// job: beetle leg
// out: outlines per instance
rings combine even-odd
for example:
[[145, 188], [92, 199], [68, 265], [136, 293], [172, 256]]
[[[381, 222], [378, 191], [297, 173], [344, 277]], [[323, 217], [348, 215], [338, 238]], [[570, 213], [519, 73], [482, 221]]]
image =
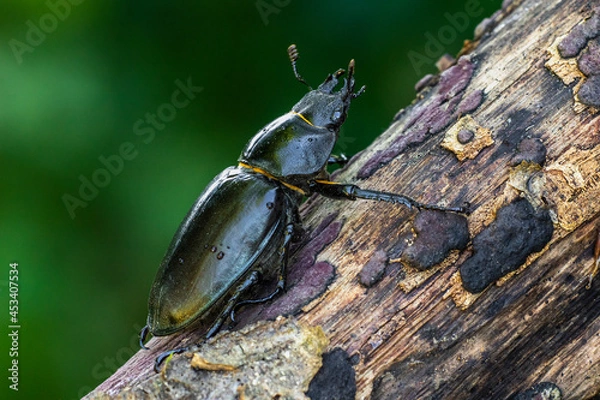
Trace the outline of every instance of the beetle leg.
[[420, 203], [408, 197], [399, 194], [370, 190], [364, 190], [357, 186], [352, 184], [343, 184], [322, 180], [315, 180], [310, 183], [311, 192], [312, 191], [334, 199], [345, 199], [349, 200], [364, 199], [370, 200], [383, 201], [394, 204], [402, 204], [411, 209], [413, 208], [430, 210], [447, 211], [466, 214], [469, 214], [468, 207], [444, 207], [436, 205]]
[[[284, 238], [284, 242], [281, 248], [280, 255], [280, 269], [276, 291], [284, 291], [286, 287], [287, 269], [288, 259], [289, 245], [295, 234], [297, 225], [293, 222], [289, 222], [286, 226], [285, 234]], [[275, 292], [271, 295], [273, 296], [276, 294]]]
[[216, 334], [232, 311], [239, 303], [238, 300], [245, 292], [259, 281], [259, 275], [257, 271], [252, 271], [248, 276], [235, 290], [231, 297], [227, 302], [225, 309], [222, 311], [205, 335], [206, 340]]
[[244, 306], [250, 304], [258, 304], [268, 302], [285, 290], [286, 286], [288, 255], [289, 245], [295, 234], [295, 223], [291, 222], [286, 225], [284, 241], [279, 252], [280, 258], [280, 268], [277, 285], [275, 290], [267, 296], [257, 299], [249, 299], [241, 301], [234, 305], [230, 312], [230, 318], [232, 322], [235, 322], [235, 310], [241, 306]]
[[163, 362], [166, 359], [170, 356], [174, 354], [179, 354], [189, 350], [189, 347], [179, 347], [181, 348], [176, 348], [176, 349], [163, 352], [156, 357], [154, 366], [154, 370], [157, 374], [160, 370], [160, 366]]
[[346, 155], [342, 153], [343, 154], [337, 155], [331, 154], [328, 160], [328, 165], [334, 165], [344, 166], [349, 161]]
[[303, 238], [305, 233], [305, 229], [303, 228], [298, 208], [296, 206], [293, 212], [292, 218], [293, 224], [293, 234], [291, 240], [293, 242], [298, 242]]
[[145, 325], [142, 329], [139, 334], [139, 344], [141, 348], [147, 350], [149, 349], [144, 343], [148, 335], [149, 331], [149, 326], [147, 325]]

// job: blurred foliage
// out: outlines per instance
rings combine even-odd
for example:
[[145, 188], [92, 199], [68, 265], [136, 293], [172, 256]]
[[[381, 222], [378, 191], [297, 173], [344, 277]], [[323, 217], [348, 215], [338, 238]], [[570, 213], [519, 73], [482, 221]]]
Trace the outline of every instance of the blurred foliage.
[[[0, 18], [0, 159], [2, 183], [0, 230], [3, 269], [0, 277], [2, 338], [0, 361], [5, 375], [11, 361], [8, 355], [8, 263], [19, 262], [19, 393], [11, 392], [4, 377], [0, 398], [76, 399], [94, 388], [137, 350], [136, 335], [145, 321], [147, 296], [154, 274], [177, 226], [199, 193], [214, 175], [227, 166], [234, 164], [244, 143], [265, 124], [287, 111], [307, 90], [293, 78], [286, 53], [289, 43], [296, 43], [300, 49], [299, 71], [315, 87], [330, 73], [356, 58], [357, 84], [367, 84], [367, 93], [354, 103], [342, 134], [340, 150], [350, 155], [361, 150], [387, 127], [395, 113], [414, 99], [414, 83], [426, 73], [435, 73], [435, 61], [443, 51], [455, 55], [480, 20], [499, 8], [501, 1], [455, 0], [450, 1], [416, 0], [361, 2], [268, 0], [252, 1], [174, 2], [144, 1], [96, 2], [77, 0], [4, 1]], [[203, 88], [184, 108], [171, 107], [173, 91], [188, 81]], [[162, 113], [166, 122], [150, 136], [145, 114]], [[79, 193], [82, 180], [96, 180], [101, 186], [84, 201]], [[70, 214], [64, 202], [65, 193], [82, 201]], [[120, 163], [114, 158], [129, 142], [129, 159]], [[113, 173], [105, 174], [101, 157], [112, 162]], [[422, 56], [418, 68], [410, 60], [409, 54]]]

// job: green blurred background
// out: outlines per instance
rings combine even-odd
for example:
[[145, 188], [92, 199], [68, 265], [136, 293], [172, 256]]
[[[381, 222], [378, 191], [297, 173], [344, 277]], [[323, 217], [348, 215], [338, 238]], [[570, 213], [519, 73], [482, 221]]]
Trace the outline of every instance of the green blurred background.
[[[147, 296], [156, 270], [178, 224], [209, 180], [225, 167], [234, 164], [244, 143], [265, 124], [287, 111], [307, 90], [293, 78], [285, 50], [291, 42], [300, 47], [299, 71], [315, 87], [327, 74], [347, 65], [350, 58], [356, 58], [358, 85], [367, 84], [367, 93], [354, 103], [343, 131], [339, 150], [351, 155], [365, 147], [388, 126], [395, 113], [414, 99], [414, 83], [426, 73], [436, 72], [434, 61], [444, 52], [455, 55], [480, 20], [499, 8], [501, 0], [316, 1], [269, 0], [196, 2], [96, 2], [76, 0], [24, 1], [4, 0], [0, 20], [0, 158], [2, 181], [0, 231], [1, 243], [0, 300], [2, 388], [0, 398], [77, 399], [94, 388], [137, 350], [137, 333], [145, 321]], [[19, 392], [9, 391], [8, 279], [10, 262], [19, 263]], [[170, 104], [178, 81], [203, 88], [186, 106], [175, 110]], [[81, 179], [95, 180], [105, 186], [80, 197]], [[144, 118], [159, 111], [166, 122], [152, 129]], [[124, 144], [132, 153], [120, 164], [114, 156]], [[113, 173], [102, 172], [101, 156], [113, 161]], [[73, 204], [71, 212], [65, 207], [65, 194]]]

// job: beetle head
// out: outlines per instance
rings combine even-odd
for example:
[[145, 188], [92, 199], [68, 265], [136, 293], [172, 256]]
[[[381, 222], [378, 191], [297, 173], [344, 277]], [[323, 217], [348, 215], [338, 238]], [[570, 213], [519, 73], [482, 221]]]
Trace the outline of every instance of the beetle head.
[[335, 92], [335, 89], [338, 84], [338, 79], [344, 75], [346, 71], [341, 69], [330, 75], [324, 81], [316, 90], [312, 90], [303, 97], [292, 109], [292, 111], [300, 114], [310, 121], [314, 126], [324, 127], [337, 132], [346, 119], [347, 114], [351, 101], [365, 91], [364, 85], [356, 94], [354, 91], [355, 84], [354, 73], [355, 62], [351, 60], [348, 67], [348, 75], [343, 81], [343, 85], [341, 89]]

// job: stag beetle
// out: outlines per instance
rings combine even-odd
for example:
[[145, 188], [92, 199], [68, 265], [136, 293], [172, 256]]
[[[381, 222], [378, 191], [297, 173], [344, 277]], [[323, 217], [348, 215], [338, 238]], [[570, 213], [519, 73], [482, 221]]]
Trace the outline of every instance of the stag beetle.
[[[174, 334], [200, 318], [211, 324], [204, 337], [212, 337], [228, 318], [234, 319], [234, 310], [243, 305], [267, 302], [285, 290], [289, 244], [300, 226], [298, 208], [304, 198], [314, 193], [335, 199], [348, 200], [365, 199], [400, 204], [410, 208], [438, 210], [464, 213], [465, 209], [461, 207], [452, 208], [423, 204], [399, 194], [362, 189], [355, 185], [331, 182], [326, 168], [330, 164], [343, 164], [348, 160], [343, 156], [331, 155], [340, 129], [346, 119], [350, 103], [366, 90], [364, 86], [355, 93], [354, 60], [350, 61], [347, 75], [340, 90], [335, 91], [338, 81], [346, 72], [342, 68], [331, 75], [314, 91], [299, 74], [296, 67], [298, 53], [295, 44], [287, 48], [295, 78], [311, 90], [288, 112], [265, 126], [249, 141], [239, 157], [237, 166], [227, 168], [212, 181], [196, 201], [176, 232], [161, 264], [150, 292], [147, 324], [140, 334], [140, 345], [145, 349], [144, 342], [148, 333], [157, 336]], [[255, 299], [244, 298], [262, 279], [278, 277], [276, 289], [266, 297]], [[161, 354], [156, 361], [155, 370], [169, 354], [184, 352], [188, 348], [181, 348]]]

